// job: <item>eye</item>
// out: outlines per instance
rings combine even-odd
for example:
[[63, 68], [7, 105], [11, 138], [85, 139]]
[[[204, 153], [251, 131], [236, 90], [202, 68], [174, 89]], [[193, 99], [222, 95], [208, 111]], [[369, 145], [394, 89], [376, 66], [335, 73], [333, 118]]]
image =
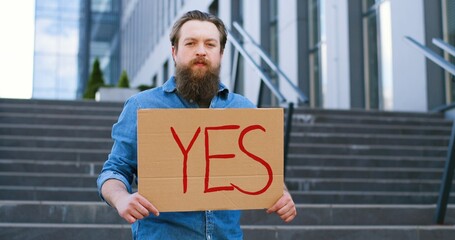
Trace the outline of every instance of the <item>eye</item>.
[[185, 43], [185, 46], [190, 46], [194, 45], [194, 42], [189, 42]]

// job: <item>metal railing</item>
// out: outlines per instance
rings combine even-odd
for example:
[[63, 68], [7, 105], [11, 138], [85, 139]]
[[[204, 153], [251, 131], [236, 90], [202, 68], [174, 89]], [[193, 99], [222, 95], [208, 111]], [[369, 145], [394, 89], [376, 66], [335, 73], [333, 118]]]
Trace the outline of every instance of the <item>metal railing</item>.
[[427, 47], [421, 44], [412, 38], [408, 36], [404, 38], [409, 42], [415, 47], [423, 54], [429, 59], [442, 68], [450, 73], [455, 76], [455, 65], [449, 62], [445, 59]]
[[[286, 122], [284, 136], [284, 169], [286, 169], [288, 158], [288, 154], [291, 130], [292, 128], [292, 121], [294, 109], [294, 103], [287, 100], [285, 96], [273, 82], [270, 77], [261, 66], [259, 62], [255, 61], [254, 59], [242, 45], [240, 40], [236, 39], [232, 33], [228, 30], [228, 41], [234, 46], [235, 50], [231, 74], [231, 89], [236, 93], [237, 87], [238, 67], [240, 56], [257, 72], [261, 80], [260, 88], [258, 96], [257, 107], [261, 107], [262, 103], [262, 87], [264, 83], [277, 99], [282, 107], [287, 105], [286, 116]], [[262, 60], [276, 73], [290, 85], [299, 98], [302, 103], [307, 104], [309, 99], [306, 96], [286, 75], [271, 59], [253, 39], [238, 23], [234, 22], [233, 26], [242, 37], [250, 42]], [[284, 177], [286, 172], [284, 171]]]
[[[434, 217], [435, 223], [440, 224], [444, 224], [445, 217], [454, 175], [455, 167], [455, 121], [452, 126], [452, 130], [448, 148], [447, 158], [446, 161], [440, 189], [438, 197], [436, 211]], [[407, 36], [404, 38], [409, 42], [415, 47], [429, 59], [442, 68], [454, 76], [455, 76], [455, 65], [454, 65], [443, 58], [427, 47], [421, 44], [412, 38]], [[455, 56], [455, 48], [440, 39], [433, 39], [432, 42], [437, 46], [443, 50], [447, 52], [453, 56]], [[437, 111], [442, 112], [455, 108], [455, 104], [452, 104], [440, 107], [437, 108]]]
[[265, 52], [258, 43], [254, 41], [254, 40], [237, 22], [233, 22], [233, 25], [236, 30], [240, 33], [243, 38], [248, 40], [252, 45], [261, 58], [268, 66], [288, 83], [292, 88], [299, 98], [303, 103], [308, 103], [308, 99], [301, 89], [296, 86], [289, 78], [271, 59], [269, 55], [265, 53]]

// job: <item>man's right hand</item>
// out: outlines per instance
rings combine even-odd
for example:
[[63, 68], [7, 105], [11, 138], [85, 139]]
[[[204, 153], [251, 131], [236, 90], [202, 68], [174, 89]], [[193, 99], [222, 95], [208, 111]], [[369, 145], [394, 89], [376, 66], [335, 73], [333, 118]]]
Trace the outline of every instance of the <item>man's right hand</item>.
[[133, 223], [138, 220], [142, 219], [146, 217], [151, 213], [158, 217], [159, 212], [153, 204], [149, 202], [146, 198], [142, 196], [137, 192], [132, 194], [128, 193], [123, 183], [117, 180], [111, 179], [103, 183], [102, 190], [102, 194], [105, 199], [113, 206], [117, 209], [119, 215], [129, 223]]

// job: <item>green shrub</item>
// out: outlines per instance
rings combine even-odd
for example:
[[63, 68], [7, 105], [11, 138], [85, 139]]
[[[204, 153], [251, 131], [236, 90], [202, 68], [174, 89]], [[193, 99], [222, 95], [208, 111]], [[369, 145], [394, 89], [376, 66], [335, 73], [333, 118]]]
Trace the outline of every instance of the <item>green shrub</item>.
[[128, 88], [130, 87], [129, 82], [129, 80], [127, 74], [125, 70], [123, 70], [121, 74], [120, 78], [117, 84], [117, 87], [122, 88]]
[[95, 95], [99, 88], [105, 84], [104, 81], [103, 73], [100, 67], [100, 64], [98, 58], [96, 58], [93, 64], [92, 71], [89, 78], [83, 97], [85, 99], [95, 99]]

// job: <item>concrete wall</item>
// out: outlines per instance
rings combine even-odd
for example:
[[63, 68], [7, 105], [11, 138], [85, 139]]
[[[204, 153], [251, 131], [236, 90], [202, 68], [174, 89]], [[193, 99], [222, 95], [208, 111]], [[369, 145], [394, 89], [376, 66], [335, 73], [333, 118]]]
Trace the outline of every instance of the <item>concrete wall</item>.
[[427, 111], [428, 108], [427, 103], [426, 65], [424, 56], [408, 43], [404, 41], [404, 36], [410, 36], [421, 43], [425, 43], [424, 18], [423, 0], [407, 0], [391, 1], [389, 0], [391, 9], [392, 29], [392, 60], [393, 104], [391, 110], [402, 111]]
[[[294, 84], [294, 85], [298, 85], [298, 55], [297, 47], [298, 43], [297, 32], [298, 25], [297, 24], [297, 1], [278, 1], [278, 14], [279, 18], [278, 22], [279, 48], [279, 65], [281, 69]], [[280, 91], [284, 94], [288, 101], [297, 102], [298, 100], [298, 96], [290, 85], [282, 77], [280, 80]]]
[[324, 97], [323, 103], [325, 108], [346, 109], [350, 109], [350, 94], [349, 57], [348, 10], [348, 0], [326, 0], [322, 11], [325, 11], [324, 19], [320, 22], [323, 24], [322, 29], [324, 29], [325, 36], [322, 40], [324, 49], [322, 58], [325, 63], [322, 64]]

